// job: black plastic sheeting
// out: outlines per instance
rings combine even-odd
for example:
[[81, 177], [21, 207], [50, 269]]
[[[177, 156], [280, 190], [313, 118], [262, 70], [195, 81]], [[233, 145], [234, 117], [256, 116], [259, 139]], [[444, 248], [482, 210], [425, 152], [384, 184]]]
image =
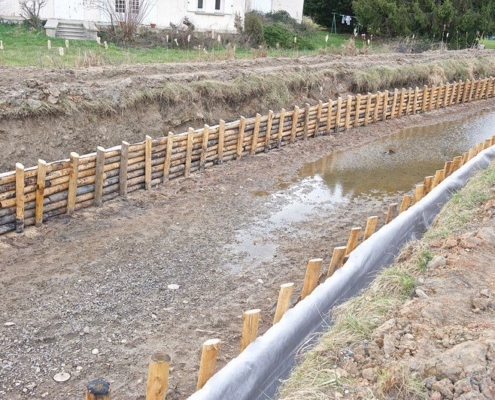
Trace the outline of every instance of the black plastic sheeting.
[[397, 254], [406, 242], [421, 237], [443, 206], [455, 191], [459, 190], [476, 171], [487, 167], [495, 156], [495, 146], [482, 152], [446, 179], [421, 200], [378, 231], [353, 251], [344, 267], [336, 271], [334, 275], [319, 286], [307, 297], [284, 315], [281, 321], [252, 343], [237, 357], [211, 378], [202, 389], [191, 396], [191, 400], [253, 400], [274, 398], [281, 379], [286, 379], [295, 363], [295, 357], [300, 350], [312, 343], [331, 323], [330, 311], [333, 306], [342, 302], [351, 297], [368, 284], [382, 267], [392, 264]]

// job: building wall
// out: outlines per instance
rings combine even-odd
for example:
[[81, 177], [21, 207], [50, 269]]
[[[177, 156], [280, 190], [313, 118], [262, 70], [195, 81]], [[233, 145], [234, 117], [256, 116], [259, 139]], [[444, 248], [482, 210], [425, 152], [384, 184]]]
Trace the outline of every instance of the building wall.
[[283, 10], [287, 11], [291, 16], [293, 18], [298, 22], [302, 22], [303, 10], [304, 0], [272, 0], [272, 9], [274, 12], [278, 11]]

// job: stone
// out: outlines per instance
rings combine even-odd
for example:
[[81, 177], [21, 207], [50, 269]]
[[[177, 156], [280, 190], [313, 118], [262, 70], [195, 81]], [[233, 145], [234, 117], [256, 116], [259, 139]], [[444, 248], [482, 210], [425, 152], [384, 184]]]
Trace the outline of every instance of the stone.
[[482, 311], [486, 310], [487, 308], [491, 306], [491, 304], [490, 299], [483, 297], [472, 298], [472, 305], [474, 309], [478, 309]]
[[490, 297], [490, 291], [487, 289], [484, 289], [480, 290], [480, 295], [484, 296], [488, 298]]
[[389, 357], [394, 354], [396, 350], [395, 343], [395, 334], [385, 334], [383, 340], [383, 348], [385, 355]]
[[440, 381], [436, 381], [432, 383], [432, 390], [433, 390], [440, 393], [443, 397], [444, 398], [448, 399], [452, 399], [454, 396], [454, 386], [450, 380], [448, 379], [443, 379]]
[[438, 255], [428, 262], [427, 267], [429, 269], [433, 269], [441, 267], [446, 265], [446, 259], [445, 257], [441, 255]]
[[473, 391], [473, 390], [478, 391], [478, 390], [477, 386], [472, 384], [471, 378], [468, 378], [468, 377], [455, 382], [454, 386], [454, 390], [455, 394], [459, 396], [460, 395]]
[[430, 400], [442, 400], [442, 396], [441, 393], [437, 392], [433, 392], [430, 396]]
[[362, 377], [370, 382], [376, 382], [377, 378], [377, 376], [376, 372], [374, 368], [367, 368], [362, 370]]
[[52, 95], [49, 95], [47, 101], [52, 104], [56, 104], [58, 102], [58, 98]]
[[483, 227], [477, 232], [476, 237], [487, 242], [491, 242], [491, 243], [495, 242], [495, 229], [490, 227]]
[[457, 246], [458, 245], [457, 240], [458, 239], [452, 238], [447, 238], [444, 242], [443, 247], [449, 249]]
[[482, 243], [481, 239], [474, 237], [463, 237], [460, 242], [460, 245], [462, 248], [469, 249], [475, 248]]
[[68, 381], [70, 378], [71, 377], [69, 373], [65, 372], [61, 372], [54, 375], [53, 378], [56, 382], [60, 382], [60, 383]]
[[415, 291], [415, 294], [420, 298], [429, 298], [429, 297], [424, 291], [419, 288], [418, 287]]
[[35, 109], [33, 110], [39, 109], [42, 105], [41, 101], [32, 99], [27, 99], [27, 101], [26, 101], [30, 108]]

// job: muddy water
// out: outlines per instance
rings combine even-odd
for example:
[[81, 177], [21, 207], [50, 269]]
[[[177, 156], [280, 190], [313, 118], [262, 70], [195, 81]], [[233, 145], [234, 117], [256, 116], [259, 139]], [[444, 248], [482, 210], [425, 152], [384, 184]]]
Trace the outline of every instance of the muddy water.
[[437, 169], [443, 168], [445, 162], [450, 160], [466, 151], [477, 143], [491, 137], [495, 132], [495, 113], [482, 112], [466, 119], [407, 129], [355, 148], [334, 152], [314, 162], [305, 164], [296, 182], [280, 182], [278, 192], [271, 194], [264, 192], [252, 192], [256, 196], [265, 196], [267, 208], [285, 199], [285, 205], [272, 213], [268, 219], [256, 222], [238, 231], [235, 243], [229, 246], [232, 251], [243, 254], [253, 266], [273, 258], [277, 249], [276, 241], [266, 241], [269, 236], [273, 238], [278, 230], [314, 217], [324, 218], [337, 208], [355, 203], [361, 206], [365, 203], [376, 203], [385, 198], [407, 192], [429, 175], [433, 175]]

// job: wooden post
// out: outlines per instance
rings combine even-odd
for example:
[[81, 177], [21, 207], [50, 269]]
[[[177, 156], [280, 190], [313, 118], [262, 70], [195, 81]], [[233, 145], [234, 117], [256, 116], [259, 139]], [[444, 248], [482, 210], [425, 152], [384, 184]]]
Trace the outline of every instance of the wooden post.
[[[163, 182], [168, 182], [169, 180], [170, 171], [171, 159], [173, 149], [174, 135], [171, 131], [168, 134], [166, 146], [166, 151], [164, 163], [163, 178]], [[220, 143], [219, 145], [219, 150], [220, 148]]]
[[452, 170], [452, 161], [446, 161], [444, 167], [445, 173], [445, 177], [447, 177], [451, 174]]
[[379, 90], [377, 93], [375, 102], [374, 107], [373, 119], [373, 123], [375, 123], [378, 121], [379, 103], [381, 98], [382, 100], [382, 94]]
[[120, 196], [125, 197], [127, 196], [127, 182], [128, 164], [129, 142], [123, 141], [121, 145], [121, 155], [120, 159], [119, 178], [119, 192]]
[[437, 91], [437, 86], [433, 85], [431, 88], [430, 92], [430, 96], [428, 106], [428, 111], [432, 111], [433, 108], [435, 104], [434, 103], [434, 96]]
[[361, 232], [361, 227], [355, 227], [351, 229], [351, 230], [346, 247], [346, 256], [348, 255], [357, 247], [358, 243], [359, 236]]
[[152, 138], [148, 135], [146, 135], [145, 140], [145, 190], [149, 190], [151, 186], [151, 166], [152, 144]]
[[202, 141], [201, 153], [200, 158], [200, 162], [199, 167], [202, 172], [205, 168], [205, 164], [206, 156], [208, 148], [209, 133], [210, 129], [209, 125], [205, 124], [204, 127]]
[[432, 188], [433, 176], [426, 176], [424, 179], [424, 193], [425, 195], [429, 193], [430, 192]]
[[319, 280], [322, 263], [323, 260], [320, 258], [316, 259], [312, 259], [308, 261], [306, 271], [301, 298], [302, 300], [309, 295], [316, 287], [318, 284], [318, 280]]
[[395, 110], [397, 105], [398, 91], [397, 87], [395, 90], [394, 88], [393, 100], [392, 98], [391, 114], [390, 119], [394, 119], [396, 114], [395, 115]]
[[435, 105], [435, 109], [439, 109], [441, 101], [442, 92], [444, 92], [445, 85], [441, 84], [440, 85], [437, 89], [437, 96]]
[[190, 127], [188, 130], [187, 139], [186, 151], [185, 166], [184, 175], [186, 178], [190, 176], [190, 172], [192, 159], [192, 153], [194, 134], [194, 128]]
[[240, 347], [240, 352], [244, 351], [247, 346], [256, 339], [258, 331], [258, 326], [260, 313], [261, 309], [253, 309], [243, 313], [243, 324], [241, 340]]
[[411, 201], [411, 196], [409, 195], [404, 195], [404, 196], [401, 203], [400, 208], [399, 214], [405, 211], [410, 207]]
[[443, 180], [444, 176], [444, 170], [442, 169], [443, 170], [438, 170], [436, 171], [434, 176], [432, 185], [432, 189], [438, 185]]
[[78, 173], [79, 159], [79, 155], [73, 151], [70, 155], [70, 160], [71, 168], [70, 166], [69, 185], [68, 189], [67, 210], [67, 214], [70, 215], [74, 212], [76, 199], [77, 185]]
[[364, 126], [367, 126], [370, 115], [371, 106], [371, 102], [372, 94], [368, 92], [367, 96], [367, 100], [366, 104], [364, 120]]
[[39, 228], [42, 224], [43, 218], [43, 210], [44, 194], [46, 174], [46, 162], [42, 159], [38, 160], [37, 183], [36, 189], [35, 222], [35, 226]]
[[164, 400], [166, 396], [168, 385], [170, 363], [171, 359], [170, 356], [162, 353], [153, 354], [149, 363], [146, 394], [146, 400]]
[[271, 134], [273, 119], [274, 112], [271, 110], [269, 110], [268, 115], [266, 130], [265, 141], [265, 152], [269, 151], [270, 149]]
[[290, 299], [293, 291], [294, 283], [281, 284], [280, 288], [277, 305], [274, 318], [273, 323], [274, 324], [278, 323], [287, 310], [289, 309], [290, 305]]
[[329, 135], [332, 128], [331, 123], [332, 118], [333, 102], [331, 99], [328, 100], [327, 115], [326, 133]]
[[405, 97], [406, 89], [404, 88], [402, 88], [400, 96], [398, 113], [397, 116], [400, 117], [402, 116], [404, 108]]
[[283, 107], [280, 113], [279, 124], [277, 136], [277, 148], [280, 148], [281, 146], [282, 139], [283, 133], [284, 124], [286, 111]]
[[219, 124], [219, 128], [218, 147], [218, 151], [217, 149], [218, 156], [217, 161], [218, 159], [218, 164], [221, 164], [223, 161], [224, 146], [225, 136], [225, 121], [220, 119]]
[[393, 203], [389, 205], [388, 210], [385, 221], [385, 224], [387, 224], [391, 222], [397, 215], [398, 207], [398, 203]]
[[94, 200], [93, 204], [96, 206], [101, 206], [102, 202], [103, 187], [104, 179], [105, 149], [99, 145], [97, 148], [96, 166], [95, 179]]
[[251, 155], [255, 155], [256, 151], [259, 134], [261, 115], [257, 112], [255, 120], [255, 124], [252, 139], [250, 153]]
[[414, 200], [413, 198], [414, 204], [415, 204], [423, 198], [424, 194], [424, 185], [422, 184], [418, 184], [415, 186], [414, 195]]
[[471, 80], [467, 79], [464, 85], [462, 97], [462, 103], [465, 103], [467, 98], [468, 93], [468, 89], [470, 85], [470, 81]]
[[341, 246], [339, 247], [335, 247], [333, 251], [327, 274], [327, 278], [328, 277], [332, 276], [335, 271], [336, 270], [342, 267], [343, 263], [346, 253], [347, 247], [345, 246]]
[[484, 144], [485, 143], [481, 142], [477, 144], [476, 149], [476, 154], [478, 154], [483, 150]]
[[353, 127], [358, 127], [359, 123], [359, 117], [361, 104], [362, 100], [362, 96], [361, 94], [357, 94], [355, 104], [355, 113], [354, 118]]
[[376, 216], [372, 216], [367, 219], [367, 223], [365, 229], [363, 237], [363, 242], [366, 240], [375, 232], [378, 220], [378, 217]]
[[16, 232], [21, 234], [24, 230], [24, 223], [25, 201], [24, 189], [25, 187], [25, 177], [24, 166], [20, 163], [15, 163], [16, 171]]
[[445, 108], [448, 106], [449, 102], [449, 90], [453, 89], [452, 88], [452, 85], [448, 83], [445, 86], [444, 96], [443, 101], [443, 108]]
[[355, 98], [354, 97], [349, 95], [347, 98], [346, 105], [346, 111], [345, 116], [344, 127], [346, 131], [350, 128], [350, 118], [352, 106], [352, 103]]
[[86, 400], [110, 400], [110, 383], [106, 381], [101, 379], [97, 379], [89, 382], [86, 387]]
[[307, 140], [308, 134], [308, 127], [310, 120], [309, 116], [310, 112], [310, 105], [309, 103], [305, 103], [305, 117], [303, 131], [303, 139], [306, 140]]
[[340, 127], [341, 116], [342, 106], [342, 98], [340, 97], [338, 97], [337, 102], [336, 116], [335, 129], [335, 133], [337, 133], [339, 131]]
[[220, 339], [211, 339], [204, 342], [202, 348], [202, 352], [199, 370], [197, 386], [197, 390], [200, 390], [211, 377], [214, 374], [220, 342]]
[[298, 106], [295, 106], [293, 112], [292, 122], [290, 138], [290, 143], [294, 143], [294, 142], [296, 138], [296, 134], [299, 116], [299, 112], [300, 110]]
[[428, 102], [428, 87], [429, 86], [425, 85], [423, 87], [423, 95], [421, 108], [421, 112], [425, 112], [427, 108]]
[[417, 112], [417, 105], [419, 93], [419, 89], [416, 85], [414, 92], [413, 102], [412, 107], [412, 113], [414, 116]]
[[462, 80], [459, 80], [457, 90], [457, 92], [455, 104], [459, 104], [461, 101], [462, 96], [463, 92], [463, 90], [462, 90], [465, 86], [465, 82], [464, 84]]
[[452, 172], [453, 172], [459, 169], [462, 164], [462, 157], [460, 156], [455, 156], [452, 163]]
[[453, 105], [455, 101], [455, 97], [458, 85], [458, 84], [455, 80], [451, 86], [450, 98], [448, 104], [449, 106]]
[[239, 127], [238, 138], [236, 154], [236, 159], [241, 159], [243, 154], [243, 150], [244, 144], [243, 145], [244, 137], [244, 133], [245, 129], [246, 121], [245, 117], [241, 116], [240, 119], [240, 123]]
[[387, 89], [384, 93], [383, 100], [383, 115], [382, 119], [383, 121], [387, 120], [388, 108], [389, 93]]
[[318, 103], [316, 118], [315, 127], [313, 134], [313, 137], [317, 137], [318, 135], [320, 123], [322, 112], [323, 103], [320, 99]]

